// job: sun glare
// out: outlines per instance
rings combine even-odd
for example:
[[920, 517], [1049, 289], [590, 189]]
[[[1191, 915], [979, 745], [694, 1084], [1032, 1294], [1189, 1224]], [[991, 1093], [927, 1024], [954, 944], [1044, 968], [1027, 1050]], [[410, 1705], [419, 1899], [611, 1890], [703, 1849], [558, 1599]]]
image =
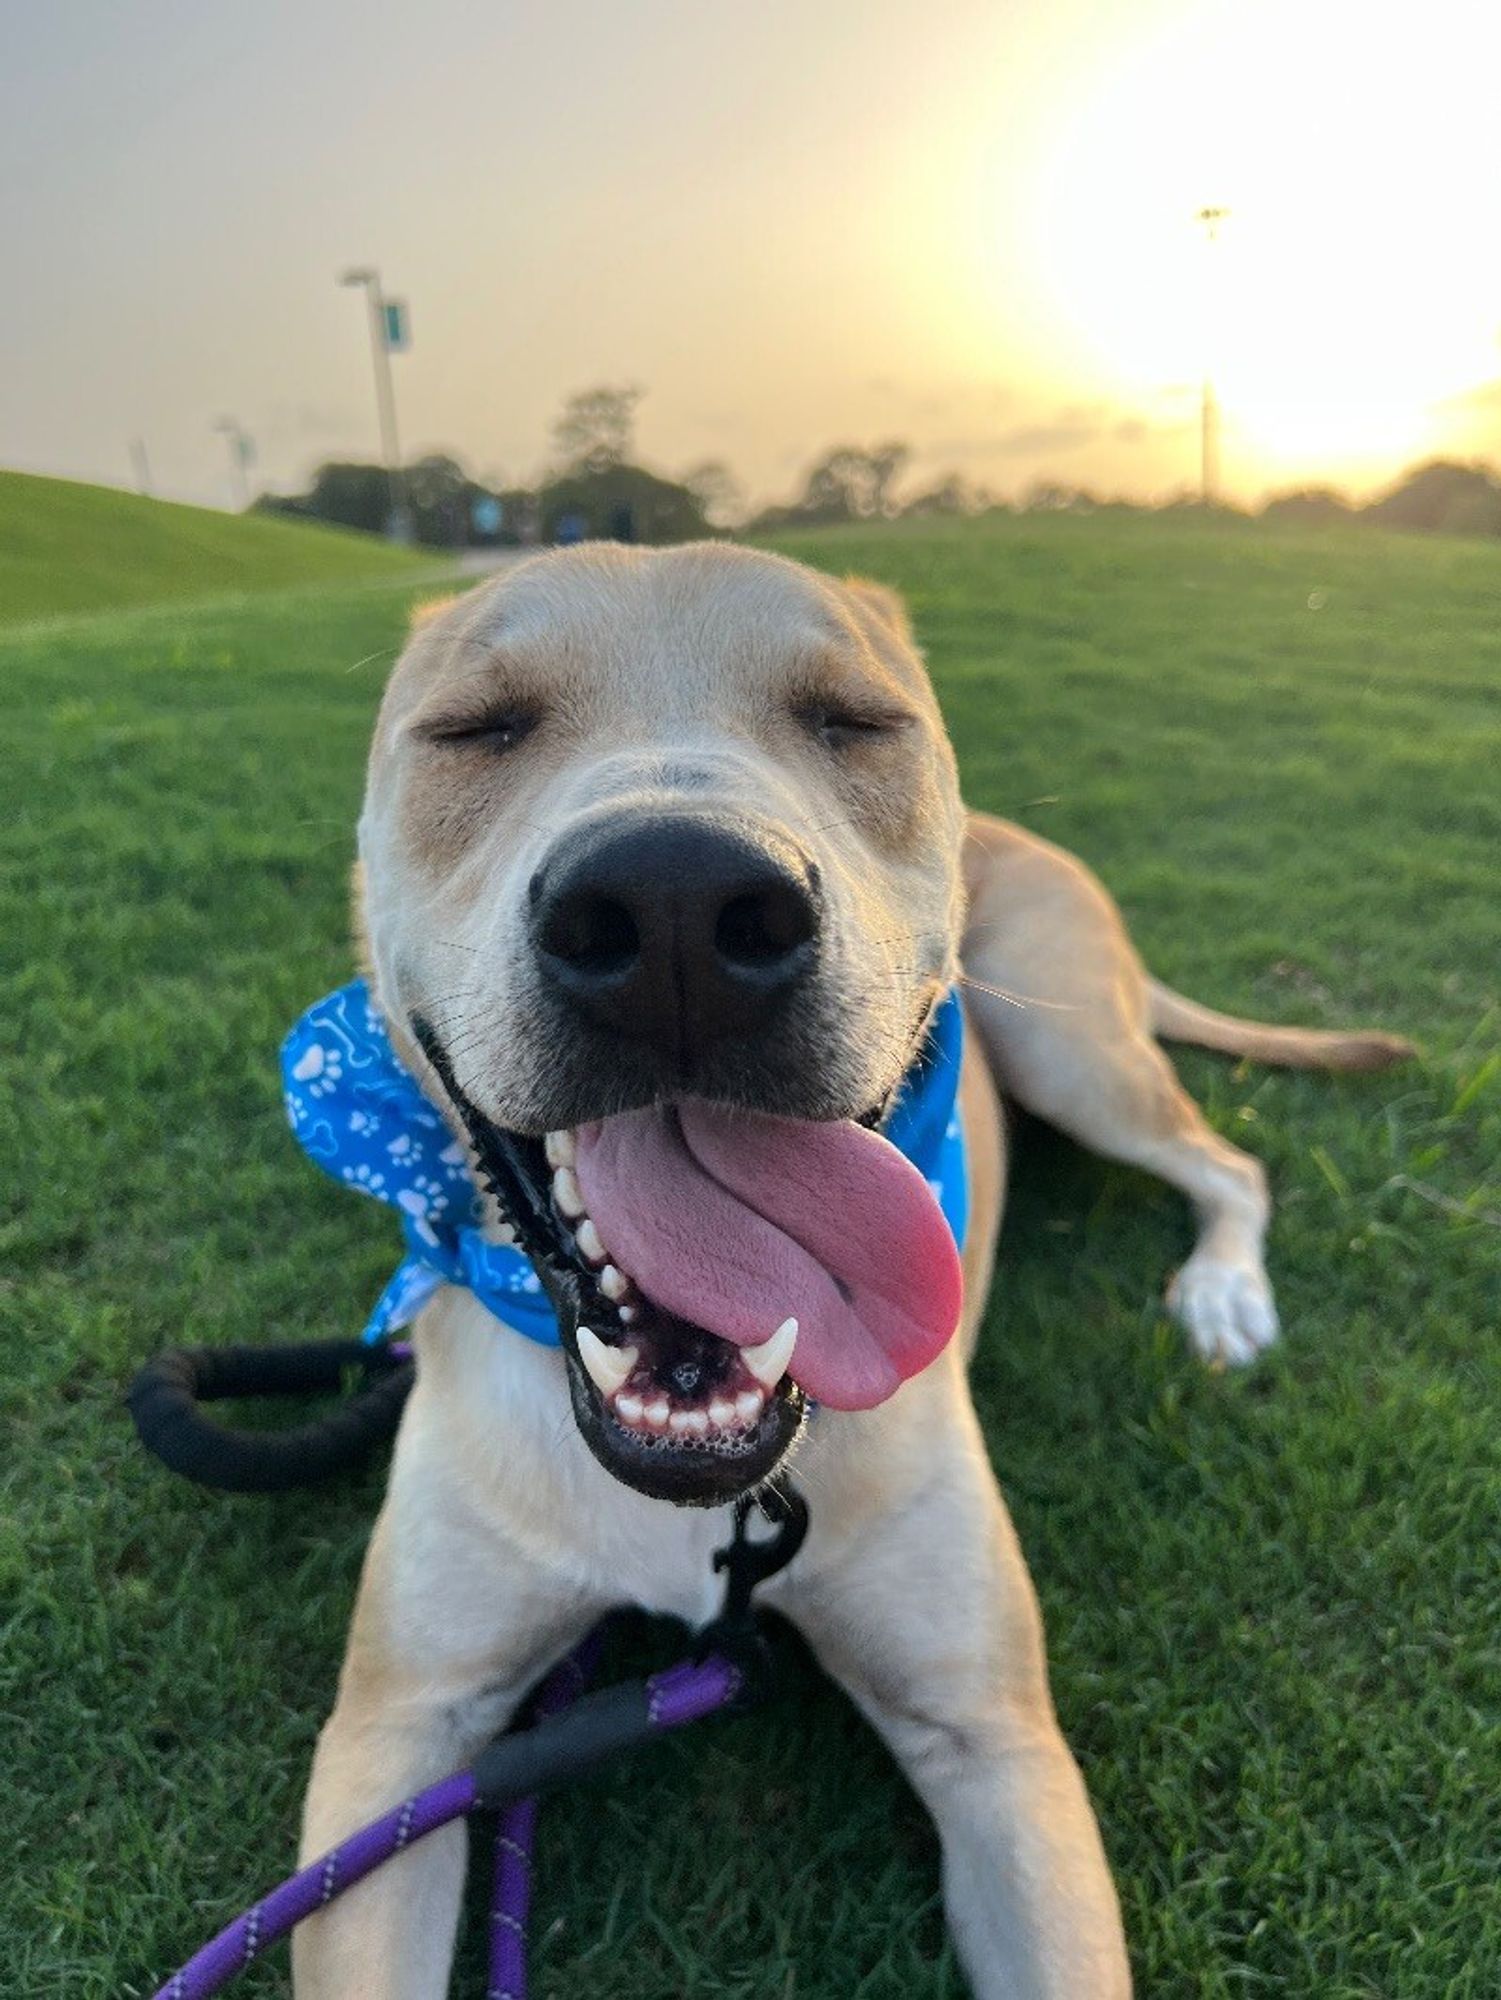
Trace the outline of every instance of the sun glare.
[[[1177, 409], [1209, 367], [1222, 405], [1226, 478], [1234, 490], [1325, 476], [1360, 485], [1424, 450], [1465, 447], [1442, 405], [1501, 373], [1501, 177], [1496, 174], [1494, 80], [1501, 70], [1501, 18], [1478, 6], [1439, 0], [1414, 20], [1386, 19], [1352, 0], [1275, 0], [1265, 6], [1188, 6], [1135, 46], [1118, 40], [1061, 108], [1041, 150], [1029, 215], [1058, 380], [1087, 378], [1148, 421]], [[1212, 244], [1192, 220], [1201, 203], [1224, 204], [1229, 214]]]

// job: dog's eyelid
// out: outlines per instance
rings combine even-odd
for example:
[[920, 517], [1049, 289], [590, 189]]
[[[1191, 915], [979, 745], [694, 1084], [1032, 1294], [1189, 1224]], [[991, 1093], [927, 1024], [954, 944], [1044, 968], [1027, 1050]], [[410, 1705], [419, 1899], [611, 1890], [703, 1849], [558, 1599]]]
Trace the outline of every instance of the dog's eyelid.
[[409, 725], [409, 734], [420, 742], [442, 746], [460, 746], [471, 743], [490, 743], [505, 747], [518, 742], [536, 727], [540, 719], [539, 711], [528, 703], [499, 701], [468, 710], [452, 710], [434, 715], [417, 717]]
[[823, 736], [842, 736], [845, 740], [899, 735], [916, 724], [918, 718], [913, 711], [887, 702], [835, 695], [808, 697], [797, 708], [798, 719]]

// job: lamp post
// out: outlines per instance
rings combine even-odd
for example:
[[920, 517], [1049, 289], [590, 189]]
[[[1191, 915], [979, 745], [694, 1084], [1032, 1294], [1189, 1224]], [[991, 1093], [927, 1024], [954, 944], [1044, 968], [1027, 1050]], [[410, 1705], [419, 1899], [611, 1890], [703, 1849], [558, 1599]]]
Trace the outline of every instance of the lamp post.
[[[1207, 306], [1206, 313], [1204, 370], [1201, 388], [1201, 502], [1206, 508], [1217, 503], [1219, 483], [1219, 412], [1213, 380], [1214, 293], [1212, 275], [1207, 275], [1205, 291]], [[1225, 207], [1203, 207], [1196, 213], [1195, 220], [1204, 229], [1206, 245], [1211, 246], [1217, 241], [1219, 226], [1231, 212]]]
[[226, 437], [230, 459], [233, 490], [241, 511], [245, 511], [250, 505], [249, 470], [255, 459], [255, 443], [234, 417], [220, 417], [213, 426], [214, 431]]
[[391, 311], [382, 289], [379, 271], [373, 267], [353, 267], [342, 274], [339, 284], [350, 287], [362, 287], [366, 294], [382, 452], [388, 480], [388, 513], [386, 532], [392, 541], [411, 542], [413, 525], [400, 458], [390, 354], [393, 343]]

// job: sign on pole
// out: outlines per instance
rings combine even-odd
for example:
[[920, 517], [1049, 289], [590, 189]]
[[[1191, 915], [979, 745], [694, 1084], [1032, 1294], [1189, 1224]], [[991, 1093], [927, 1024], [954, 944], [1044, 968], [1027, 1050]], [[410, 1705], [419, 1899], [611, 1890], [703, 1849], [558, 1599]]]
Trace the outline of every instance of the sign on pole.
[[410, 345], [410, 326], [408, 309], [405, 300], [385, 300], [383, 305], [385, 336], [385, 346], [389, 352], [406, 351]]

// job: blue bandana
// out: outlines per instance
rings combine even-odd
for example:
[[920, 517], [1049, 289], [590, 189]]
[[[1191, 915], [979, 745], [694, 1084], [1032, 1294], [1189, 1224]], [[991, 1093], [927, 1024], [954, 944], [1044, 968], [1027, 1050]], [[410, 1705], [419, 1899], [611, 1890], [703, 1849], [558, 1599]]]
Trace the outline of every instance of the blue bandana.
[[[294, 1134], [313, 1160], [334, 1178], [397, 1209], [406, 1239], [406, 1255], [378, 1299], [363, 1334], [372, 1343], [408, 1324], [444, 1282], [468, 1287], [497, 1319], [542, 1345], [559, 1345], [557, 1319], [535, 1271], [520, 1249], [487, 1241], [481, 1231], [482, 1203], [464, 1149], [399, 1060], [363, 980], [356, 980], [312, 1006], [288, 1035], [281, 1053], [286, 1108]], [[961, 1250], [967, 1222], [967, 1173], [957, 1102], [963, 1027], [958, 995], [951, 992], [939, 1006], [922, 1050], [904, 1079], [883, 1132], [928, 1179]]]

